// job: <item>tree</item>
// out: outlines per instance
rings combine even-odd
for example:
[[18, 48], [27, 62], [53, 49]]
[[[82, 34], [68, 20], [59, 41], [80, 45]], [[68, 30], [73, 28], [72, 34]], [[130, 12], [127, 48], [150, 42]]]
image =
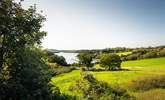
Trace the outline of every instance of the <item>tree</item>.
[[86, 66], [88, 69], [89, 71], [89, 67], [90, 67], [94, 66], [92, 65], [93, 55], [87, 52], [81, 52], [83, 53], [78, 53], [80, 54], [76, 57], [79, 59], [79, 63], [82, 65]]
[[[15, 0], [1, 0], [0, 3], [0, 58], [0, 100], [39, 100], [37, 99], [43, 100], [50, 99], [54, 97], [53, 91], [51, 91], [49, 82], [52, 73], [50, 68], [46, 65], [44, 61], [41, 53], [40, 50], [34, 48], [38, 47], [41, 42], [41, 40], [46, 34], [46, 32], [39, 31], [42, 26], [42, 24], [45, 20], [44, 16], [40, 15], [41, 14], [36, 13], [36, 8], [35, 6], [31, 6], [30, 8], [26, 10], [22, 8], [21, 3], [18, 4], [13, 1]], [[57, 92], [55, 94], [59, 94], [58, 90], [57, 88]]]
[[52, 63], [56, 63], [60, 65], [65, 66], [67, 65], [67, 63], [64, 57], [63, 56], [59, 56], [54, 54], [54, 55], [49, 56], [48, 59], [49, 57], [48, 61]]
[[100, 62], [100, 63], [103, 67], [107, 68], [108, 66], [108, 70], [119, 69], [120, 69], [120, 67], [122, 60], [121, 62], [120, 56], [119, 56], [116, 54], [103, 54], [101, 55], [100, 56], [100, 60], [99, 58]]
[[59, 96], [60, 95], [60, 91], [57, 89], [56, 88], [56, 93], [53, 94], [51, 88], [52, 87], [56, 87], [49, 83], [51, 78], [53, 74], [53, 70], [44, 62], [43, 57], [42, 51], [40, 49], [32, 47], [28, 47], [19, 49], [16, 50], [14, 58], [8, 58], [9, 62], [7, 62], [8, 67], [7, 70], [3, 70], [9, 72], [9, 74], [3, 76], [8, 77], [10, 78], [6, 79], [2, 77], [1, 80], [2, 84], [0, 84], [0, 99], [5, 100], [9, 99], [7, 98], [13, 98], [10, 100], [29, 100], [48, 99], [55, 98]]
[[13, 55], [15, 51], [19, 48], [22, 48], [28, 45], [40, 44], [41, 43], [41, 39], [46, 35], [46, 32], [40, 31], [40, 29], [42, 26], [42, 22], [46, 20], [45, 19], [44, 16], [40, 15], [41, 14], [36, 13], [36, 8], [35, 6], [31, 6], [28, 10], [23, 9], [20, 2], [19, 4], [18, 4], [13, 1], [15, 0], [1, 0], [0, 3], [0, 23], [1, 21], [0, 28], [0, 70], [4, 69], [3, 68], [4, 62], [6, 62], [6, 58], [7, 58]]

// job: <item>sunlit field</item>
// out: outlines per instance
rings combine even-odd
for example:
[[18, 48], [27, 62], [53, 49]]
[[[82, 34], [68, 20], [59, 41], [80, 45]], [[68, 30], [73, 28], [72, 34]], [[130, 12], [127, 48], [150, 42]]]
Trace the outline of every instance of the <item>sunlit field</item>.
[[[133, 61], [127, 61], [122, 63], [122, 68], [124, 69], [128, 69], [128, 71], [111, 71], [93, 72], [88, 72], [91, 73], [99, 80], [101, 80], [107, 82], [112, 85], [120, 85], [120, 86], [129, 90], [128, 83], [132, 81], [132, 80], [136, 80], [137, 77], [143, 76], [156, 75], [160, 75], [165, 74], [165, 58], [156, 58], [152, 59], [148, 59]], [[69, 91], [69, 87], [72, 83], [73, 85], [76, 79], [77, 81], [80, 77], [80, 72], [79, 70], [75, 70], [69, 73], [62, 74], [58, 76], [52, 78], [52, 82], [57, 86], [59, 87], [62, 93], [64, 93], [72, 95], [78, 95], [80, 94], [76, 94]], [[140, 94], [138, 95], [143, 95], [141, 94]], [[163, 89], [162, 91], [164, 91]], [[98, 68], [98, 65], [97, 66]]]

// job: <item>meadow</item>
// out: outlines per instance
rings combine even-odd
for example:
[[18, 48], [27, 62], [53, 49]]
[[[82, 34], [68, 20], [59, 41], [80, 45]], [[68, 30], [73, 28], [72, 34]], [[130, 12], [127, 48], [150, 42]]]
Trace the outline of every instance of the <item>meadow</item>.
[[116, 54], [120, 55], [119, 56], [123, 55], [127, 55], [133, 53], [131, 52], [121, 52]]
[[[118, 71], [110, 71], [92, 72], [91, 71], [88, 73], [92, 73], [96, 78], [96, 79], [101, 80], [107, 82], [111, 85], [119, 85], [119, 86], [124, 88], [128, 90], [129, 92], [129, 88], [128, 83], [132, 81], [132, 80], [136, 80], [136, 78], [144, 76], [162, 75], [164, 75], [165, 73], [165, 58], [155, 58], [153, 59], [146, 59], [142, 60], [128, 61], [122, 63], [122, 69], [126, 69], [128, 70]], [[56, 76], [52, 78], [52, 83], [53, 83], [60, 88], [61, 92], [66, 94], [73, 95], [80, 95], [82, 94], [77, 94], [70, 91], [69, 90], [69, 86], [74, 84], [75, 81], [79, 79], [80, 79], [80, 70], [75, 70], [69, 73], [66, 73]], [[131, 91], [130, 92], [131, 94], [136, 96], [139, 97], [139, 95], [150, 95], [150, 93], [135, 93]], [[160, 90], [161, 93], [164, 95], [165, 95], [164, 90]], [[153, 90], [150, 92], [155, 92], [160, 91], [159, 90]], [[97, 67], [101, 67], [98, 65], [94, 66]]]

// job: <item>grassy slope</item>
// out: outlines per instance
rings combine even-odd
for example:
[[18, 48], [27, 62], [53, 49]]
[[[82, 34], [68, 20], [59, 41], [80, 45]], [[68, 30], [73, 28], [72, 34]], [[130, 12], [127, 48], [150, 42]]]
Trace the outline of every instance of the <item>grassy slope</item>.
[[120, 53], [116, 53], [120, 56], [123, 55], [127, 55], [133, 53], [131, 52], [122, 52]]
[[[157, 58], [153, 59], [147, 59], [143, 60], [131, 61], [123, 62], [122, 64], [122, 68], [125, 68], [131, 70], [129, 71], [122, 71], [98, 72], [92, 72], [97, 79], [105, 81], [109, 83], [110, 84], [118, 84], [123, 87], [127, 88], [127, 83], [132, 80], [136, 78], [137, 77], [147, 75], [164, 74], [165, 74], [165, 58]], [[52, 78], [52, 82], [61, 89], [62, 92], [65, 93], [69, 94], [74, 95], [74, 93], [68, 91], [68, 89], [69, 85], [74, 84], [74, 81], [80, 78], [80, 71], [78, 70], [76, 70], [69, 73], [66, 73]]]

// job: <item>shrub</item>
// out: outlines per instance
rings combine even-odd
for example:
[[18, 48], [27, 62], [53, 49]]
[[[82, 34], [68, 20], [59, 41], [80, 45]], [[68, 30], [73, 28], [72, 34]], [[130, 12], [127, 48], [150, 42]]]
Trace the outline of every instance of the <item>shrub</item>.
[[49, 56], [48, 62], [52, 63], [56, 63], [60, 65], [65, 66], [67, 65], [67, 63], [64, 57], [62, 56], [54, 55], [50, 55], [52, 56]]
[[152, 51], [147, 53], [143, 55], [142, 54], [142, 58], [153, 58], [157, 57], [157, 53], [154, 51]]
[[91, 68], [90, 71], [105, 71], [105, 69], [97, 68]]
[[133, 90], [142, 91], [144, 91], [157, 88], [165, 88], [165, 75], [161, 75], [163, 76], [155, 76], [141, 77], [136, 80], [132, 81], [129, 85]]
[[90, 68], [88, 69], [84, 67], [81, 67], [81, 70], [84, 71], [97, 71], [95, 72], [100, 71], [107, 71], [105, 69], [97, 68]]
[[140, 56], [142, 54], [138, 53], [136, 54], [132, 54], [127, 56], [126, 59], [127, 60], [137, 60]]
[[82, 79], [76, 81], [76, 86], [75, 84], [69, 87], [70, 91], [74, 91], [79, 93], [83, 93], [82, 94], [84, 98], [84, 99], [91, 100], [131, 100], [134, 98], [129, 95], [128, 94], [126, 90], [119, 87], [113, 87], [109, 86], [109, 84], [105, 82], [96, 80], [94, 76], [91, 74], [83, 73], [82, 75]]
[[80, 70], [82, 71], [86, 71], [86, 68], [82, 67], [81, 68]]
[[54, 69], [54, 75], [58, 75], [63, 73], [67, 73], [72, 72], [70, 71], [77, 69], [74, 67], [64, 67], [60, 66], [60, 67]]
[[158, 53], [159, 57], [165, 57], [165, 49], [163, 49]]
[[[21, 49], [20, 49], [15, 52], [15, 54], [14, 59], [10, 58], [10, 66], [6, 66], [6, 69], [2, 70], [5, 72], [11, 72], [7, 75], [0, 73], [0, 100], [35, 100], [42, 99], [40, 100], [54, 98], [59, 97], [60, 93], [60, 91], [56, 88], [55, 90], [57, 91], [54, 93], [53, 94], [51, 89], [52, 85], [53, 84], [49, 84], [49, 82], [51, 78], [53, 73], [51, 68], [46, 64], [42, 58], [42, 52], [40, 49], [32, 47], [27, 48]], [[4, 79], [4, 77], [9, 77], [8, 79]], [[56, 86], [52, 86], [54, 87], [56, 87]]]

